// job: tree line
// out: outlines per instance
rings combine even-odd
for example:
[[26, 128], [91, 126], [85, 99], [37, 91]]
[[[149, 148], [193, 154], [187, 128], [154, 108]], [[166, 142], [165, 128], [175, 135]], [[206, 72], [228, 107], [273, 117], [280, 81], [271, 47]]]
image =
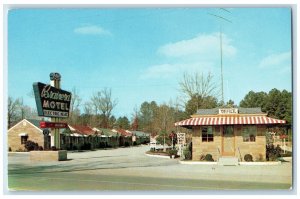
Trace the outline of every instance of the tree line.
[[[114, 109], [117, 105], [118, 101], [112, 97], [111, 89], [106, 88], [95, 93], [91, 97], [88, 101], [83, 103], [76, 88], [72, 89], [72, 98], [70, 108], [70, 115], [66, 122], [79, 125], [88, 125], [93, 127], [108, 128], [119, 128], [135, 130], [139, 130], [154, 134], [159, 134], [166, 137], [170, 132], [175, 131], [174, 123], [181, 120], [189, 118], [191, 115], [196, 113], [198, 109], [221, 107], [236, 107], [237, 105], [231, 100], [225, 103], [218, 100], [220, 91], [219, 86], [213, 81], [213, 77], [210, 73], [205, 76], [199, 73], [191, 74], [184, 73], [182, 80], [178, 83], [182, 95], [175, 100], [159, 104], [154, 101], [146, 101], [141, 104], [139, 108], [135, 108], [130, 118], [123, 116], [117, 118], [112, 114]], [[292, 122], [292, 93], [285, 90], [279, 90], [275, 88], [267, 93], [262, 91], [260, 92], [249, 91], [237, 106], [249, 108], [252, 107], [261, 107], [263, 112], [268, 113], [268, 116], [286, 120], [290, 125]], [[28, 106], [24, 105], [22, 98], [15, 99], [8, 97], [8, 126], [10, 128], [14, 124], [24, 118], [38, 118], [36, 109]]]

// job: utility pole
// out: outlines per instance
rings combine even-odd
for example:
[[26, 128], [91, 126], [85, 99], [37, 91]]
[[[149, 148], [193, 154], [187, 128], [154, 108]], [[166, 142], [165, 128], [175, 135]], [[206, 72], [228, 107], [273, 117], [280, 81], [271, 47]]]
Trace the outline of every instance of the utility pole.
[[223, 85], [224, 87], [223, 82], [223, 52], [222, 48], [223, 50], [222, 45], [222, 27], [220, 24], [220, 57], [221, 73], [221, 90], [222, 102], [225, 103], [224, 100], [224, 90]]
[[[220, 41], [220, 58], [221, 74], [221, 92], [222, 102], [225, 103], [224, 100], [224, 91], [223, 70], [223, 54], [222, 37], [222, 23], [220, 23], [220, 35], [219, 33]], [[212, 16], [217, 18], [217, 19], [231, 23], [233, 22], [224, 17], [223, 16], [210, 13], [207, 14], [211, 15], [212, 15]], [[229, 13], [231, 13], [231, 12], [224, 8], [220, 8], [220, 10], [225, 11]]]

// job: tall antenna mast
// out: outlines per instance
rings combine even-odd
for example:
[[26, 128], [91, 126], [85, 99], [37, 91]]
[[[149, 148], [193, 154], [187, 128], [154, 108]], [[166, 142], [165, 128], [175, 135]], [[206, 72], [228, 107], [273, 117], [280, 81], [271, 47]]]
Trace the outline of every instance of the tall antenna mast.
[[221, 87], [222, 91], [221, 89], [222, 99], [222, 103], [224, 103], [224, 96], [223, 81], [223, 52], [222, 48], [223, 50], [222, 45], [222, 27], [220, 24], [220, 57], [221, 73]]
[[[222, 23], [220, 23], [220, 57], [221, 73], [221, 89], [222, 103], [224, 103], [224, 92], [223, 75], [223, 55], [222, 38]], [[213, 16], [214, 17], [215, 17], [220, 20], [226, 21], [227, 22], [232, 23], [231, 21], [224, 17], [219, 15], [211, 14], [213, 13], [208, 13], [208, 14]], [[220, 10], [227, 11], [225, 12], [231, 13], [231, 12], [224, 8], [220, 8]]]

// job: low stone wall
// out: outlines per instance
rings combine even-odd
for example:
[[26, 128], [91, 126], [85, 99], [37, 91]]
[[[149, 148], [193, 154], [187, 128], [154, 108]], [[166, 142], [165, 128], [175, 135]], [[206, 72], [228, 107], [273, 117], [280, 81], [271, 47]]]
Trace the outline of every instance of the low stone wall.
[[57, 151], [30, 151], [30, 160], [33, 161], [62, 161], [67, 160], [67, 151], [65, 150], [61, 150]]

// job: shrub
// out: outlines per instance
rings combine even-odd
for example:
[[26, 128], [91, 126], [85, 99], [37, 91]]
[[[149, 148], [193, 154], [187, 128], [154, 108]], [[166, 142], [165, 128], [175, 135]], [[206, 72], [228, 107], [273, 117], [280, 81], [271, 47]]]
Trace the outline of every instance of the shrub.
[[272, 144], [268, 144], [266, 147], [266, 157], [267, 161], [273, 161], [277, 160], [277, 158], [281, 157], [281, 153], [282, 151], [280, 147], [279, 146], [278, 144], [277, 147], [273, 147], [275, 146]]
[[211, 154], [206, 154], [205, 158], [203, 159], [206, 161], [214, 161], [214, 159], [213, 159]]
[[107, 145], [103, 142], [100, 142], [99, 144], [99, 148], [105, 148], [106, 146]]
[[10, 153], [12, 150], [10, 146], [8, 150]]
[[[183, 154], [186, 160], [191, 160], [192, 158], [192, 142], [190, 142], [187, 147], [183, 150]], [[201, 156], [200, 159], [201, 161]]]
[[192, 155], [189, 149], [185, 149], [183, 152], [183, 154], [186, 160], [191, 160], [192, 159]]
[[247, 162], [253, 162], [253, 158], [251, 154], [247, 154], [244, 156], [244, 160]]
[[80, 148], [80, 150], [90, 150], [91, 148], [91, 143], [84, 143]]
[[125, 142], [125, 145], [123, 146], [128, 147], [130, 146], [129, 142]]
[[169, 153], [170, 157], [173, 155], [175, 155], [176, 156], [178, 151], [176, 149], [172, 149], [168, 151], [170, 152]]
[[282, 152], [281, 157], [292, 157], [292, 152], [288, 151], [287, 150], [285, 154], [283, 153]]
[[55, 146], [51, 146], [51, 150], [53, 151], [57, 151], [57, 148]]
[[42, 146], [39, 146], [38, 149], [39, 151], [43, 151], [44, 150]]
[[32, 141], [28, 140], [29, 141], [26, 141], [24, 146], [27, 151], [39, 150], [38, 149], [38, 144]]
[[72, 145], [72, 150], [78, 150], [78, 148], [75, 144], [73, 147]]

